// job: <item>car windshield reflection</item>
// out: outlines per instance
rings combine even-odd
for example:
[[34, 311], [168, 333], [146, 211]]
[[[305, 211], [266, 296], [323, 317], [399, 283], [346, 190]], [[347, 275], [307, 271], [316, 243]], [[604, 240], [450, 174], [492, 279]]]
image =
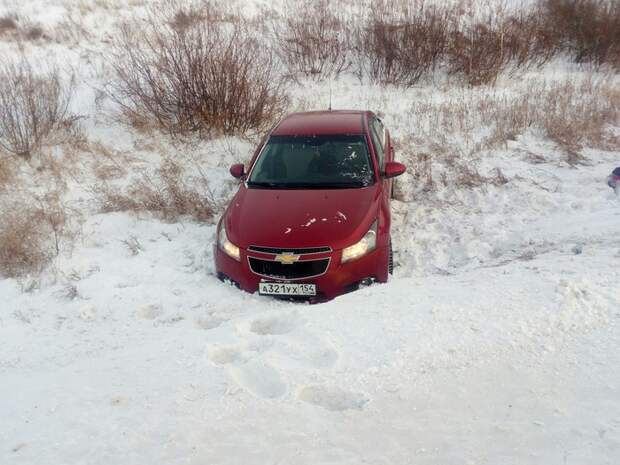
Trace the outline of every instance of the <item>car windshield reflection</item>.
[[248, 181], [248, 186], [254, 188], [279, 189], [330, 189], [367, 187], [374, 183], [374, 176], [365, 138], [361, 135], [323, 135], [319, 136], [271, 136], [260, 155]]

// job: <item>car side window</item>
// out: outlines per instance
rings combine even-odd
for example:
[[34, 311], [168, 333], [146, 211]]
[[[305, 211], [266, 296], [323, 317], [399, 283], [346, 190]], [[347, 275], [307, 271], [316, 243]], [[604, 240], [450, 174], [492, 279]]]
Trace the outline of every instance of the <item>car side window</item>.
[[385, 149], [385, 129], [383, 124], [381, 120], [377, 118], [376, 117], [373, 121], [373, 125], [374, 127], [382, 147]]
[[374, 119], [371, 121], [370, 128], [371, 136], [376, 153], [378, 158], [378, 162], [380, 170], [383, 171], [384, 167], [385, 154], [384, 151], [384, 131], [383, 126], [378, 120]]

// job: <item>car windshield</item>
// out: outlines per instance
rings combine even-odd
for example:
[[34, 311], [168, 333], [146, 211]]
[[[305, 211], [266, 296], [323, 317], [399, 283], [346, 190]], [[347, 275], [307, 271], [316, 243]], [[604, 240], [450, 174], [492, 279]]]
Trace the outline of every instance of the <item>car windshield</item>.
[[365, 138], [361, 135], [323, 135], [319, 136], [271, 136], [258, 158], [248, 181], [248, 186], [257, 188], [290, 189], [300, 188], [315, 189], [354, 188], [366, 187], [374, 183], [374, 176]]

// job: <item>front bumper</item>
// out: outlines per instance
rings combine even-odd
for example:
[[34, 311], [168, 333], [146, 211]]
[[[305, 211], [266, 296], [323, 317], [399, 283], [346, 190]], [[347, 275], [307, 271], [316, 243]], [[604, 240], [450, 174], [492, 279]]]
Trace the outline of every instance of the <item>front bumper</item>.
[[218, 277], [230, 280], [244, 290], [251, 293], [258, 292], [259, 282], [313, 283], [317, 288], [317, 296], [308, 300], [320, 301], [329, 300], [357, 288], [359, 284], [370, 279], [386, 283], [388, 276], [389, 246], [379, 247], [362, 258], [346, 263], [341, 263], [341, 250], [322, 254], [320, 258], [330, 258], [326, 272], [317, 277], [290, 280], [264, 277], [257, 274], [250, 267], [248, 257], [267, 259], [268, 255], [241, 249], [241, 258], [239, 262], [231, 258], [216, 245], [214, 247], [215, 266]]

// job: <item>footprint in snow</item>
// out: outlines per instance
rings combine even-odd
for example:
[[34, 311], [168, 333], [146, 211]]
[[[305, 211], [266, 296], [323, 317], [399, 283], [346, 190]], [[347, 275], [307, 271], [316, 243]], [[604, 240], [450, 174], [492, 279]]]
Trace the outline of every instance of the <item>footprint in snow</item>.
[[164, 314], [161, 305], [157, 304], [146, 304], [148, 305], [143, 305], [138, 308], [136, 312], [137, 316], [144, 319], [153, 320]]
[[207, 356], [210, 361], [218, 365], [225, 365], [246, 360], [242, 352], [238, 346], [222, 346], [220, 347], [209, 348]]
[[252, 358], [252, 352], [262, 350], [262, 347], [256, 347], [240, 345], [233, 345], [231, 346], [222, 346], [210, 348], [207, 355], [210, 361], [218, 365], [223, 366], [231, 379], [239, 386], [257, 397], [270, 399], [280, 397], [286, 393], [287, 389], [286, 385], [281, 379], [279, 372], [263, 360], [256, 358]]
[[271, 346], [264, 348], [270, 351], [270, 359], [275, 362], [279, 366], [287, 368], [320, 369], [328, 369], [333, 367], [336, 363], [339, 357], [338, 352], [326, 346], [319, 340], [314, 341], [312, 340], [298, 340], [294, 342], [287, 342], [277, 341], [273, 342]]
[[289, 316], [275, 316], [271, 317], [260, 318], [253, 321], [250, 326], [250, 331], [259, 335], [280, 335], [288, 333], [294, 330], [297, 325], [297, 320]]
[[279, 373], [273, 368], [265, 362], [258, 360], [251, 360], [243, 364], [232, 366], [228, 370], [231, 377], [239, 386], [257, 397], [271, 399], [283, 396], [286, 392], [286, 385], [281, 379]]
[[310, 385], [301, 388], [297, 394], [297, 398], [302, 401], [319, 406], [331, 411], [357, 410], [361, 410], [369, 400], [364, 394], [346, 391], [334, 386], [333, 387], [321, 385]]
[[199, 327], [205, 330], [209, 330], [214, 329], [218, 327], [227, 320], [216, 317], [201, 317], [197, 319], [196, 318], [195, 322]]

